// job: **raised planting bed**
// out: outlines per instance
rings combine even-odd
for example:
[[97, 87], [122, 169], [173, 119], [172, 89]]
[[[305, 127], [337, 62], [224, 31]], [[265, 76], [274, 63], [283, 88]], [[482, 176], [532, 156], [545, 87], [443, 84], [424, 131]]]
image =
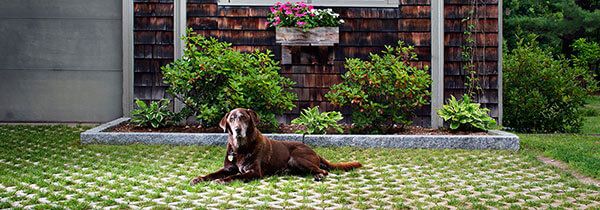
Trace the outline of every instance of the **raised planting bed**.
[[[512, 150], [517, 151], [520, 147], [520, 141], [517, 135], [501, 131], [490, 131], [483, 135], [308, 135], [304, 136], [300, 134], [264, 134], [270, 138], [276, 140], [297, 141], [306, 143], [313, 146], [338, 147], [347, 146], [352, 147], [375, 148], [431, 149], [476, 149], [485, 150], [489, 149], [498, 150]], [[155, 132], [110, 132], [116, 127], [128, 122], [130, 118], [121, 118], [81, 133], [81, 144], [112, 144], [117, 145], [138, 144], [171, 145], [225, 145], [227, 140], [227, 133], [177, 133]]]

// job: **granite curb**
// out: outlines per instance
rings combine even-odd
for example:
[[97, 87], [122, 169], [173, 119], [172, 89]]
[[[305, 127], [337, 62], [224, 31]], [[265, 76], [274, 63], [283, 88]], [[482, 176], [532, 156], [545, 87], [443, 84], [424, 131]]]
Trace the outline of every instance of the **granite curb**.
[[[272, 139], [279, 140], [304, 142], [313, 146], [336, 147], [386, 148], [419, 149], [456, 149], [479, 150], [511, 150], [516, 151], [520, 149], [520, 141], [518, 136], [504, 131], [492, 130], [486, 136], [464, 135], [306, 135], [303, 140], [303, 135], [297, 134], [264, 134]], [[115, 120], [101, 125], [81, 133], [81, 144], [100, 144], [119, 145], [138, 144], [161, 145], [195, 145], [218, 146], [225, 145], [227, 138], [227, 134], [197, 133], [136, 133], [104, 132], [110, 128], [116, 126], [129, 120], [129, 118], [120, 118]]]

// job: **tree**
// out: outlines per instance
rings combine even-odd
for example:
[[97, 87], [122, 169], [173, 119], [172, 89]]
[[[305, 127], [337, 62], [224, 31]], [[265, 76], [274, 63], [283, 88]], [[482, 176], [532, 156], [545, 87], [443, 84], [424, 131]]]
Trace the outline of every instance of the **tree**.
[[505, 16], [505, 36], [509, 50], [514, 48], [519, 36], [527, 34], [535, 34], [539, 35], [538, 40], [542, 46], [549, 49], [554, 53], [562, 53], [566, 55], [571, 55], [573, 51], [572, 46], [575, 41], [580, 38], [585, 38], [590, 41], [600, 42], [600, 0], [554, 0], [550, 1], [544, 0], [507, 0], [504, 5], [506, 13]]

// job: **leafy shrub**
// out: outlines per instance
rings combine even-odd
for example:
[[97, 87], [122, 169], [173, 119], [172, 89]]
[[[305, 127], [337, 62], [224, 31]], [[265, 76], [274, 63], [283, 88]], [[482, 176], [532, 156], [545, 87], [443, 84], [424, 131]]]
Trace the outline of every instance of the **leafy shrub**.
[[470, 131], [479, 130], [484, 131], [492, 129], [496, 126], [496, 121], [491, 117], [488, 114], [490, 110], [486, 108], [481, 108], [479, 103], [475, 103], [471, 101], [471, 97], [466, 93], [459, 101], [453, 96], [449, 99], [447, 104], [443, 106], [443, 108], [437, 111], [440, 117], [444, 119], [448, 123], [451, 130], [455, 130]]
[[141, 127], [146, 127], [159, 128], [164, 127], [170, 124], [174, 115], [169, 109], [169, 100], [164, 99], [158, 102], [151, 102], [149, 106], [144, 102], [140, 100], [136, 100], [135, 103], [137, 104], [138, 108], [132, 111], [132, 117], [131, 122]]
[[306, 30], [317, 27], [336, 27], [345, 22], [341, 19], [340, 19], [338, 14], [331, 9], [314, 9], [314, 7], [303, 2], [298, 2], [294, 3], [290, 2], [283, 3], [277, 2], [274, 6], [270, 7], [270, 12], [267, 17], [270, 27], [298, 27]]
[[597, 81], [600, 81], [600, 44], [592, 41], [588, 41], [582, 38], [575, 41], [575, 42], [572, 46], [574, 50], [574, 54], [573, 59], [574, 65], [583, 68], [589, 69], [590, 71], [595, 77]]
[[293, 83], [290, 79], [280, 76], [278, 72], [280, 68], [279, 63], [274, 60], [270, 50], [264, 53], [257, 51], [250, 53], [243, 53], [233, 49], [230, 43], [220, 42], [213, 37], [207, 38], [196, 34], [189, 28], [186, 35], [183, 39], [187, 45], [183, 57], [162, 68], [165, 83], [171, 86], [166, 90], [183, 102], [190, 113], [197, 118], [200, 124], [204, 126], [216, 126], [223, 114], [235, 108], [251, 108], [259, 114], [263, 123], [272, 126], [277, 125], [276, 114], [282, 114], [286, 110], [291, 110], [294, 106], [293, 101], [298, 97], [289, 91]]
[[596, 88], [596, 84], [586, 69], [570, 66], [570, 62], [562, 57], [554, 59], [549, 51], [539, 48], [534, 36], [530, 41], [520, 40], [517, 47], [509, 52], [504, 61], [505, 97], [505, 125], [522, 132], [578, 132], [582, 125], [581, 109], [588, 94]]
[[370, 54], [370, 61], [365, 61], [355, 58], [347, 59], [345, 65], [347, 71], [342, 77], [344, 81], [340, 84], [332, 86], [330, 91], [326, 96], [334, 105], [351, 107], [353, 111], [352, 116], [352, 121], [357, 129], [364, 131], [369, 128], [374, 132], [384, 132], [394, 124], [407, 125], [412, 123], [413, 112], [419, 107], [428, 103], [429, 89], [431, 82], [427, 67], [420, 69], [409, 64], [410, 61], [416, 60], [417, 56], [412, 46], [404, 46], [404, 42], [399, 42], [397, 47], [387, 46], [382, 55]]
[[342, 113], [338, 112], [326, 112], [320, 113], [318, 107], [314, 107], [312, 108], [304, 109], [301, 114], [299, 118], [292, 120], [292, 124], [305, 126], [307, 130], [299, 131], [297, 133], [306, 134], [326, 134], [329, 129], [333, 129], [342, 134], [343, 129], [337, 122], [343, 119]]

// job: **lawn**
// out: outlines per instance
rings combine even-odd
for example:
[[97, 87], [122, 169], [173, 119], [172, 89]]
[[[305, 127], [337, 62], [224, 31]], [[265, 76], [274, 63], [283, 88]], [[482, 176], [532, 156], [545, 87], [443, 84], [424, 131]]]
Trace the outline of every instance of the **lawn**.
[[146, 146], [142, 145], [120, 146], [83, 146], [79, 144], [79, 134], [85, 128], [72, 128], [61, 126], [47, 127], [0, 126], [0, 208], [72, 208], [76, 209], [95, 208], [218, 208], [344, 208], [348, 209], [397, 208], [506, 208], [515, 207], [548, 208], [552, 207], [569, 208], [600, 208], [600, 188], [582, 184], [572, 177], [538, 161], [528, 152], [492, 151], [365, 149], [349, 148], [317, 148], [318, 152], [332, 161], [353, 160], [361, 161], [366, 167], [347, 173], [335, 171], [324, 182], [314, 182], [311, 177], [280, 176], [247, 183], [236, 182], [228, 185], [205, 183], [192, 187], [187, 184], [192, 177], [218, 169], [222, 162], [224, 147], [170, 146]]
[[541, 155], [562, 161], [569, 164], [573, 168], [585, 175], [600, 179], [600, 137], [595, 136], [583, 135], [559, 134], [554, 135], [542, 134], [536, 135], [519, 135], [521, 139], [521, 145], [528, 153]]
[[599, 134], [600, 136], [600, 96], [592, 96], [591, 98], [587, 100], [587, 104], [584, 111], [585, 115], [584, 121], [584, 125], [582, 129], [582, 133], [585, 134]]

